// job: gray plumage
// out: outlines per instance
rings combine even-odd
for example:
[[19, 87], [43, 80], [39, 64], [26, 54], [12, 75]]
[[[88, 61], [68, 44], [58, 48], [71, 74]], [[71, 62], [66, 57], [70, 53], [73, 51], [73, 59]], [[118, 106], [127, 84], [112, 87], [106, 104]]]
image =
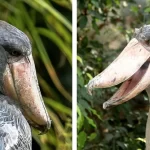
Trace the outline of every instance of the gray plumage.
[[31, 150], [31, 131], [30, 127], [28, 123], [22, 114], [22, 113], [20, 110], [19, 105], [12, 100], [8, 97], [6, 96], [0, 95], [0, 150]]

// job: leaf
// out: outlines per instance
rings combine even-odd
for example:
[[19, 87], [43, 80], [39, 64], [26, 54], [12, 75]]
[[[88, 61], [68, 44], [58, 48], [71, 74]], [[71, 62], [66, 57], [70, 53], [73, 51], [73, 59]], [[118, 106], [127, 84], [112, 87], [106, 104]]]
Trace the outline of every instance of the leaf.
[[92, 17], [97, 18], [99, 20], [103, 20], [103, 13], [102, 15], [99, 11], [95, 10], [90, 10], [89, 13], [90, 13]]
[[116, 0], [114, 1], [116, 5], [120, 6], [120, 1], [118, 0]]
[[92, 118], [86, 117], [87, 120], [89, 124], [95, 128], [96, 128], [96, 124], [95, 124], [94, 120], [90, 119]]
[[90, 73], [86, 73], [86, 74], [90, 81], [92, 78], [93, 78], [91, 74]]
[[120, 147], [123, 149], [127, 149], [126, 148], [123, 142], [117, 141], [117, 143], [119, 146]]
[[95, 0], [91, 0], [91, 2], [95, 7], [99, 8], [99, 1]]
[[42, 7], [46, 10], [51, 14], [55, 16], [55, 18], [59, 20], [61, 22], [71, 31], [72, 29], [72, 27], [69, 21], [63, 16], [62, 15], [61, 13], [57, 11], [54, 7], [51, 7], [53, 6], [47, 3], [45, 2], [47, 1], [39, 0], [32, 0], [40, 6], [38, 7]]
[[81, 111], [79, 107], [77, 105], [77, 111], [78, 115], [77, 122], [77, 128], [79, 132], [80, 130], [83, 126], [84, 122], [84, 116], [83, 116]]
[[77, 56], [77, 60], [83, 65], [83, 61], [81, 57], [79, 56]]
[[47, 105], [52, 107], [54, 109], [59, 112], [64, 113], [71, 116], [72, 112], [71, 114], [71, 108], [66, 107], [64, 104], [62, 104], [56, 100], [50, 99], [52, 98], [44, 97], [43, 98]]
[[42, 28], [37, 28], [37, 30], [39, 34], [44, 36], [52, 40], [53, 42], [57, 44], [57, 46], [61, 49], [59, 50], [63, 50], [62, 51], [70, 63], [71, 65], [72, 63], [72, 56], [71, 49], [66, 45], [65, 44], [63, 40], [64, 39], [59, 38], [61, 37], [57, 35], [53, 32], [48, 29]]
[[107, 4], [107, 6], [111, 7], [113, 2], [112, 0], [106, 0]]
[[[81, 111], [83, 116], [86, 117], [87, 117], [87, 112], [86, 112], [84, 107], [79, 103], [78, 104], [78, 105]], [[79, 101], [79, 98], [78, 99]]]
[[90, 41], [90, 43], [93, 47], [98, 48], [102, 47], [102, 44], [98, 41]]
[[137, 138], [136, 140], [146, 143], [146, 139], [144, 138]]
[[77, 8], [81, 9], [81, 10], [85, 8], [85, 1], [78, 1], [78, 5]]
[[95, 132], [93, 133], [92, 133], [88, 136], [88, 140], [91, 141], [95, 139], [97, 135]]
[[88, 20], [87, 19], [87, 18], [84, 14], [82, 17], [81, 15], [79, 22], [79, 26], [81, 29], [85, 28], [86, 25]]
[[77, 74], [79, 77], [82, 76], [82, 72], [80, 68], [78, 66], [77, 69]]
[[[85, 109], [89, 110], [91, 107], [86, 100], [82, 99], [80, 99], [79, 103], [80, 101], [80, 105], [82, 105], [84, 109]], [[83, 97], [84, 97], [84, 96], [83, 95]]]
[[78, 144], [79, 148], [83, 148], [85, 144], [87, 138], [87, 134], [83, 131], [79, 133], [78, 138]]
[[112, 13], [115, 15], [117, 15], [117, 11], [114, 9], [112, 9]]
[[99, 32], [98, 25], [96, 24], [96, 20], [97, 19], [93, 18], [92, 23], [93, 30], [94, 28], [97, 33]]
[[100, 117], [99, 113], [96, 113], [98, 112], [94, 109], [91, 109], [91, 112], [95, 115], [101, 120], [102, 120], [101, 115]]
[[131, 11], [135, 13], [137, 13], [139, 10], [140, 9], [136, 6], [131, 6]]
[[87, 47], [88, 43], [88, 38], [85, 36], [82, 40], [81, 45], [82, 49]]
[[105, 139], [107, 142], [111, 141], [114, 137], [112, 134], [108, 133], [107, 135], [106, 133]]
[[81, 73], [78, 69], [78, 71], [77, 84], [81, 86], [82, 88], [84, 85], [84, 80], [82, 76], [81, 77]]
[[145, 13], [149, 13], [150, 11], [150, 7], [148, 7], [145, 9], [144, 10]]

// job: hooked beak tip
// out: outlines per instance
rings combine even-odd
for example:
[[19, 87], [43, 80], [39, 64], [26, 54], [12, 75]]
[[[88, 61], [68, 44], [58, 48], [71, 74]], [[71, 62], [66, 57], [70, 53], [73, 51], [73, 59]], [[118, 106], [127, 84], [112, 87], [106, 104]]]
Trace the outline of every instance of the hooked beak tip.
[[113, 106], [114, 105], [109, 104], [108, 102], [104, 102], [103, 105], [103, 109], [107, 110]]
[[93, 88], [91, 84], [90, 85], [90, 81], [87, 85], [84, 86], [87, 88], [88, 94], [92, 96]]
[[108, 103], [106, 102], [104, 103], [103, 104], [103, 109], [107, 109], [108, 105]]
[[49, 130], [51, 128], [51, 124], [52, 120], [49, 120], [46, 126], [44, 126], [34, 127], [40, 131], [39, 134], [40, 135], [46, 134]]

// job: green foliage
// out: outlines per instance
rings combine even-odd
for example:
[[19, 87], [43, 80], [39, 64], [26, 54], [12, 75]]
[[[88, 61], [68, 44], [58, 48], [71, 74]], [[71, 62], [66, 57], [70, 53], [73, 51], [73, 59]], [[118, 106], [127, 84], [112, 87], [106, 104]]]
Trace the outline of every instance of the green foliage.
[[0, 11], [1, 9], [0, 18], [2, 20], [4, 20], [15, 26], [27, 34], [30, 39], [32, 43], [33, 51], [34, 58], [36, 66], [39, 82], [44, 100], [50, 116], [52, 121], [52, 126], [50, 130], [47, 134], [39, 136], [37, 131], [33, 129], [33, 136], [40, 146], [42, 150], [52, 150], [57, 149], [70, 150], [72, 146], [71, 145], [71, 127], [71, 86], [71, 68], [72, 56], [71, 47], [72, 49], [71, 31], [72, 27], [71, 22], [71, 1], [67, 1], [63, 0], [59, 1], [55, 0], [10, 0], [6, 1], [0, 1]]
[[78, 107], [77, 111], [78, 115], [78, 122], [77, 126], [78, 130], [78, 149], [87, 150], [114, 150], [137, 149], [145, 149], [145, 139], [146, 113], [148, 109], [148, 104], [147, 97], [144, 92], [138, 96], [126, 103], [108, 110], [103, 110], [102, 105], [103, 102], [109, 99], [118, 88], [118, 86], [106, 89], [98, 89], [94, 90], [93, 96], [88, 95], [87, 91], [85, 87], [89, 80], [95, 76], [99, 73], [110, 64], [123, 49], [129, 40], [133, 37], [134, 29], [140, 27], [148, 22], [149, 9], [148, 2], [144, 3], [137, 3], [131, 0], [130, 1], [108, 0], [78, 0], [78, 34], [77, 38], [78, 42], [77, 49], [78, 47], [78, 54], [77, 59], [78, 63], [77, 74], [77, 91]]

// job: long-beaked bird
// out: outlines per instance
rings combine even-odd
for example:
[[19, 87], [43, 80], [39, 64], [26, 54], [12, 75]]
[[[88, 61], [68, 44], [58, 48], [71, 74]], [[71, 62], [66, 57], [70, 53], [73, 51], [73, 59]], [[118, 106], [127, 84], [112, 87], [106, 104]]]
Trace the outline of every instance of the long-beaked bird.
[[46, 132], [49, 130], [51, 123], [49, 116], [43, 101], [39, 87], [34, 63], [32, 55], [32, 48], [29, 40], [27, 36], [20, 30], [4, 21], [0, 21], [0, 150], [32, 150], [32, 141], [31, 130], [30, 125], [35, 128], [41, 131], [41, 133]]
[[[145, 25], [139, 29], [135, 29], [135, 35], [124, 49], [120, 54], [103, 72], [99, 74], [91, 80], [89, 82], [87, 86], [87, 87], [89, 94], [92, 94], [92, 90], [95, 88], [107, 88], [113, 86], [114, 86], [123, 82], [118, 91], [107, 101], [103, 104], [103, 108], [106, 109], [123, 103], [131, 99], [137, 95], [144, 90], [146, 90], [149, 98], [150, 100], [150, 25]], [[150, 110], [149, 112], [147, 124], [146, 131], [146, 150], [150, 150]]]

